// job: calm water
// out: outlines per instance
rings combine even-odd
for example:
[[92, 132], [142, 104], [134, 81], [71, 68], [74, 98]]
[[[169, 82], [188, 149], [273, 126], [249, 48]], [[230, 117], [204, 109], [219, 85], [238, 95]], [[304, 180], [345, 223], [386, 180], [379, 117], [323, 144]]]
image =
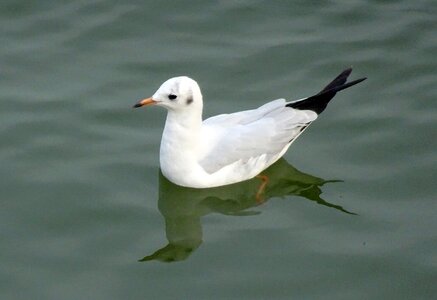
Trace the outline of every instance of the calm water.
[[[437, 59], [437, 3], [433, 1], [333, 1], [323, 4], [309, 1], [292, 4], [265, 1], [163, 1], [147, 4], [140, 0], [121, 5], [119, 1], [5, 1], [0, 3], [0, 78], [1, 182], [0, 299], [435, 299], [437, 295], [437, 225], [436, 212], [437, 140]], [[252, 108], [279, 97], [298, 98], [317, 92], [345, 67], [354, 66], [353, 78], [368, 76], [369, 80], [340, 94], [279, 162], [269, 170], [272, 178], [260, 202], [255, 195], [259, 182], [255, 180], [228, 187], [206, 190], [182, 189], [159, 177], [158, 153], [165, 112], [157, 108], [134, 110], [130, 107], [141, 97], [150, 96], [163, 80], [183, 73], [197, 79], [204, 91], [206, 116]]]

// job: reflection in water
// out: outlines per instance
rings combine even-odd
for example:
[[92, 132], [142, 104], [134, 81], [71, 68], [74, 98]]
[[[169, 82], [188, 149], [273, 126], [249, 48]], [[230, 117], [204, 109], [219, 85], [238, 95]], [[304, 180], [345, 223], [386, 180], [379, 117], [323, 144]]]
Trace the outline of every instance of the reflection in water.
[[328, 181], [300, 172], [289, 164], [283, 159], [281, 159], [262, 173], [268, 177], [268, 182], [261, 194], [262, 200], [257, 194], [262, 183], [260, 179], [256, 178], [243, 182], [221, 187], [202, 189], [187, 188], [178, 186], [170, 182], [160, 173], [159, 199], [158, 203], [159, 209], [165, 219], [166, 235], [169, 242], [168, 245], [145, 257], [139, 261], [146, 261], [157, 260], [167, 262], [179, 261], [184, 260], [202, 244], [202, 234], [201, 217], [211, 213], [218, 213], [236, 216], [246, 216], [260, 213], [248, 209], [259, 205], [274, 197], [294, 196], [300, 196], [317, 203], [350, 214], [354, 214], [339, 206], [327, 202], [320, 197], [321, 191], [320, 187], [326, 183], [336, 181]]

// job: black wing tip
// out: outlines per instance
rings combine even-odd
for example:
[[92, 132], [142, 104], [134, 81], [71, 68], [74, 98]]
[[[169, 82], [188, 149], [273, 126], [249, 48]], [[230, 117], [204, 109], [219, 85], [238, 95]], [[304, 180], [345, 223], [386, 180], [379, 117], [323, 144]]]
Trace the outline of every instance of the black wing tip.
[[321, 94], [323, 94], [322, 93], [332, 89], [343, 84], [345, 84], [348, 78], [352, 72], [352, 67], [348, 67], [350, 68], [345, 69], [338, 75], [327, 85], [318, 93]]
[[362, 78], [348, 82], [344, 84], [333, 89], [334, 92], [337, 92], [350, 87], [359, 83], [367, 79], [367, 77], [364, 77]]
[[353, 70], [352, 66], [349, 67], [342, 71], [344, 72], [340, 73], [346, 75], [347, 78], [350, 74], [351, 74]]
[[341, 78], [342, 79], [347, 79], [350, 75], [352, 73], [353, 69], [352, 67], [349, 67], [345, 69], [332, 81], [334, 82], [336, 80]]
[[297, 102], [288, 103], [286, 106], [301, 110], [311, 110], [319, 114], [323, 112], [330, 100], [335, 96], [337, 92], [350, 87], [363, 81], [367, 79], [367, 77], [362, 78], [348, 82], [347, 83], [347, 79], [352, 71], [352, 67], [349, 67], [341, 72], [341, 73], [316, 95], [307, 98]]
[[354, 81], [358, 83], [359, 83], [363, 81], [367, 80], [367, 77], [363, 77]]

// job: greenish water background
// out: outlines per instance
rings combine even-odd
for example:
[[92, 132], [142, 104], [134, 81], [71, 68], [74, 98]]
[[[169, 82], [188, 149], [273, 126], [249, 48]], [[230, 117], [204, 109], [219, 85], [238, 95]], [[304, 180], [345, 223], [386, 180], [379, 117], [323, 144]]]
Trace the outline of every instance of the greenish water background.
[[[117, 1], [5, 1], [0, 2], [0, 131], [1, 136], [0, 159], [0, 225], [2, 229], [0, 249], [0, 299], [435, 299], [437, 294], [436, 139], [437, 6], [435, 1], [230, 1], [133, 1], [125, 4]], [[132, 111], [131, 106], [142, 97], [150, 96], [166, 78], [186, 74], [200, 82], [205, 100], [205, 116], [255, 107], [279, 97], [294, 99], [314, 94], [347, 66], [354, 66], [353, 78], [367, 76], [369, 80], [338, 95], [321, 116], [290, 149], [284, 159], [311, 181], [310, 194], [305, 194], [299, 175], [293, 186], [274, 194], [261, 206], [244, 198], [247, 194], [225, 190], [211, 196], [200, 194], [182, 203], [165, 201], [190, 198], [190, 194], [159, 183], [158, 150], [166, 112], [157, 108]], [[167, 245], [173, 237], [170, 224], [186, 229], [197, 243], [182, 261], [170, 263], [153, 261], [137, 262]], [[320, 188], [322, 199], [357, 215], [352, 215], [311, 200]], [[182, 216], [191, 218], [166, 224], [168, 216]], [[319, 186], [317, 180], [343, 180]]]

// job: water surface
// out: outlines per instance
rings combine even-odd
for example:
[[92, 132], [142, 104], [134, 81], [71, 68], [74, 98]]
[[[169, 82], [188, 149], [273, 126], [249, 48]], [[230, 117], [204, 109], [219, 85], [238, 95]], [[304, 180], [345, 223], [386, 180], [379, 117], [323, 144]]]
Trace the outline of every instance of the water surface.
[[[134, 2], [100, 1], [78, 2], [32, 1], [3, 1], [0, 5], [1, 44], [0, 119], [1, 258], [0, 293], [2, 299], [432, 299], [437, 296], [436, 179], [437, 96], [435, 55], [437, 48], [435, 0], [416, 1], [334, 1], [330, 3], [246, 1]], [[315, 123], [295, 142], [273, 173], [282, 179], [269, 186], [261, 202], [256, 202], [257, 180], [233, 187], [209, 191], [190, 191], [173, 186], [159, 175], [158, 152], [166, 112], [157, 108], [132, 111], [131, 106], [140, 98], [150, 96], [166, 78], [186, 74], [200, 82], [205, 100], [205, 116], [251, 108], [280, 97], [292, 99], [314, 94], [347, 66], [354, 66], [353, 78], [366, 76], [370, 79], [339, 94]]]

